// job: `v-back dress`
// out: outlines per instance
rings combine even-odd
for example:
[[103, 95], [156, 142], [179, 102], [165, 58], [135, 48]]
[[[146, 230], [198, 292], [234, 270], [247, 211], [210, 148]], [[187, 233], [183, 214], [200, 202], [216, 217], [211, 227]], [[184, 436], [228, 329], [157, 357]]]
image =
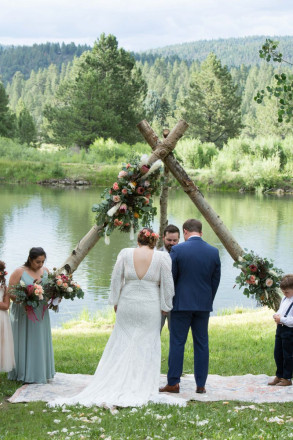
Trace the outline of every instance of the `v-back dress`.
[[168, 253], [154, 251], [151, 263], [144, 277], [139, 279], [135, 270], [133, 258], [134, 248], [127, 248], [120, 251], [112, 273], [110, 298], [109, 303], [117, 306], [116, 322], [112, 333], [109, 339], [92, 380], [83, 391], [76, 395], [67, 399], [62, 397], [50, 402], [48, 406], [80, 404], [86, 406], [96, 405], [109, 407], [116, 406], [141, 406], [150, 402], [186, 405], [184, 400], [159, 393], [161, 354], [160, 330], [161, 324], [161, 310], [167, 311], [171, 310], [174, 288], [171, 270], [171, 260]]
[[[15, 363], [14, 358], [14, 352], [13, 339], [11, 325], [9, 315], [7, 310], [0, 310], [0, 372], [9, 372], [13, 368]], [[4, 286], [0, 286], [0, 302], [2, 302], [4, 297], [4, 291], [5, 293]]]
[[[42, 319], [43, 309], [43, 305], [40, 305], [35, 311], [38, 321], [34, 322], [28, 319], [27, 315], [22, 304], [13, 303], [11, 307], [10, 315], [14, 341], [15, 367], [8, 375], [8, 379], [20, 381], [27, 383], [45, 383], [55, 375], [54, 360], [51, 331], [50, 320], [48, 309], [46, 309]], [[33, 283], [34, 279], [24, 270], [21, 279], [28, 285]], [[46, 283], [47, 276], [47, 272], [44, 270], [43, 279], [43, 283]]]

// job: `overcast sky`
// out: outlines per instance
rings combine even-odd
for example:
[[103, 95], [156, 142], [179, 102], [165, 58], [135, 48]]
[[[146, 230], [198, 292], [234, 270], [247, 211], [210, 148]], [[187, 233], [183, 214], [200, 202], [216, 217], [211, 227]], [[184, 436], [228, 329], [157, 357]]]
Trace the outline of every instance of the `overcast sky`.
[[200, 40], [257, 35], [268, 35], [272, 36], [293, 35], [293, 0], [1, 0], [0, 21], [0, 44], [28, 45], [45, 42], [57, 42], [88, 44], [92, 46], [102, 32], [114, 34], [117, 38], [120, 46], [128, 50], [139, 51], [174, 44]]

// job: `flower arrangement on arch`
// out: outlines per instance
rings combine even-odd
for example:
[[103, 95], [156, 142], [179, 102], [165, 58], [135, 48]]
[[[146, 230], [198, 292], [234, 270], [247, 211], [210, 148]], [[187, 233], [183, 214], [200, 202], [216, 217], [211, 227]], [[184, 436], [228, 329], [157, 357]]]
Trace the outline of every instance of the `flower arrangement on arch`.
[[62, 273], [58, 274], [56, 268], [54, 268], [52, 273], [49, 273], [46, 282], [44, 285], [44, 293], [46, 297], [48, 308], [58, 313], [60, 303], [62, 299], [69, 299], [73, 301], [76, 298], [84, 298], [84, 293], [79, 284], [72, 280], [72, 274], [67, 275]]
[[105, 224], [105, 238], [109, 236], [114, 229], [118, 229], [123, 232], [136, 232], [139, 228], [139, 221], [145, 226], [149, 227], [155, 216], [157, 211], [153, 204], [152, 196], [158, 191], [160, 184], [160, 179], [158, 179], [160, 173], [161, 161], [159, 160], [148, 166], [148, 155], [143, 155], [140, 159], [135, 158], [128, 163], [123, 165], [121, 170], [118, 175], [116, 180], [111, 187], [106, 189], [101, 196], [104, 200], [99, 204], [94, 204], [91, 211], [96, 212], [96, 222], [99, 226]]
[[35, 313], [35, 309], [40, 305], [43, 305], [43, 315], [46, 308], [46, 301], [44, 297], [44, 289], [39, 283], [35, 282], [33, 284], [27, 285], [24, 281], [20, 280], [20, 283], [14, 285], [9, 288], [9, 294], [15, 296], [15, 302], [23, 305], [26, 313], [29, 319], [34, 322], [39, 321]]
[[239, 257], [238, 261], [234, 262], [233, 266], [241, 269], [241, 273], [236, 278], [236, 283], [240, 286], [238, 288], [245, 287], [243, 292], [247, 297], [251, 296], [255, 298], [260, 305], [274, 309], [279, 302], [281, 292], [279, 287], [283, 274], [283, 270], [274, 267], [273, 261], [266, 258], [263, 258], [257, 255], [252, 251], [248, 252], [245, 248], [246, 253]]

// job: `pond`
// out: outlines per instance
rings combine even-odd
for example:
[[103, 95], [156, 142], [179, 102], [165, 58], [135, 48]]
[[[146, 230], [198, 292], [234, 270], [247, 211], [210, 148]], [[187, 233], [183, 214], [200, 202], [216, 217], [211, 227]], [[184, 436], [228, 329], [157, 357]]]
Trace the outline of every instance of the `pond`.
[[[34, 246], [42, 246], [47, 252], [46, 266], [50, 269], [61, 266], [79, 241], [94, 224], [94, 215], [91, 211], [92, 204], [99, 203], [103, 188], [58, 188], [36, 186], [14, 186], [2, 185], [0, 202], [0, 258], [6, 262], [9, 274], [26, 260], [29, 249]], [[273, 259], [276, 267], [282, 268], [285, 273], [293, 273], [292, 251], [293, 247], [292, 221], [293, 215], [293, 196], [286, 195], [280, 196], [274, 195], [206, 192], [205, 197], [223, 221], [241, 247], [253, 250], [259, 255]], [[59, 313], [50, 312], [52, 327], [56, 327], [77, 316], [86, 308], [91, 314], [108, 307], [107, 301], [111, 274], [117, 255], [122, 248], [136, 246], [135, 241], [130, 241], [129, 234], [115, 232], [111, 235], [109, 247], [101, 239], [79, 266], [73, 278], [80, 283], [85, 293], [84, 300], [62, 301]], [[184, 221], [189, 218], [199, 218], [203, 223], [203, 239], [219, 248], [222, 265], [222, 278], [214, 303], [214, 313], [237, 306], [250, 308], [258, 306], [254, 300], [246, 298], [238, 287], [233, 288], [238, 271], [234, 268], [232, 259], [218, 238], [194, 205], [181, 189], [170, 190], [169, 201], [169, 222], [181, 227]], [[154, 221], [154, 229], [158, 232], [159, 218]], [[159, 197], [154, 202], [159, 209]]]

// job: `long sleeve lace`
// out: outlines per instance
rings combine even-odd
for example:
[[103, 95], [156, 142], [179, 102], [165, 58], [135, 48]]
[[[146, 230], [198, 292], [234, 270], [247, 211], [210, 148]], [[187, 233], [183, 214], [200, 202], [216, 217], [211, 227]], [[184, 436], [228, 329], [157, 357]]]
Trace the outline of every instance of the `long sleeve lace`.
[[121, 290], [124, 284], [124, 259], [125, 249], [123, 249], [118, 255], [117, 259], [112, 272], [111, 279], [110, 294], [109, 298], [108, 303], [112, 305], [117, 305], [120, 297]]
[[174, 285], [171, 267], [172, 266], [171, 259], [168, 253], [164, 252], [161, 252], [161, 269], [160, 288], [160, 292], [161, 310], [168, 312], [173, 308], [172, 300], [174, 295]]

